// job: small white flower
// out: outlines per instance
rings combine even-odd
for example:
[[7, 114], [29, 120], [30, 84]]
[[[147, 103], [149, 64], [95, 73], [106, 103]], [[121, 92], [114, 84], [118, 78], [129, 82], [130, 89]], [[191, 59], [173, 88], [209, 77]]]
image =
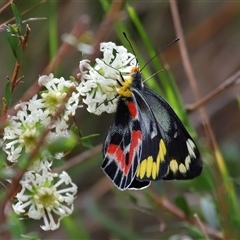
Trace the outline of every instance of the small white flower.
[[103, 53], [103, 59], [96, 59], [96, 64], [93, 69], [90, 65], [88, 60], [81, 61], [79, 66], [80, 70], [79, 78], [80, 76], [81, 81], [77, 89], [81, 96], [83, 96], [83, 101], [87, 106], [87, 110], [92, 113], [99, 115], [103, 112], [110, 113], [116, 111], [117, 95], [118, 94], [119, 82], [121, 83], [124, 77], [129, 74], [130, 70], [136, 65], [136, 59], [134, 55], [130, 53], [128, 53], [126, 48], [122, 46], [116, 46], [116, 44], [112, 42], [105, 42], [100, 44], [100, 49]]
[[[62, 76], [59, 80], [59, 78], [54, 78], [53, 74], [48, 75], [50, 76], [40, 76], [39, 79], [39, 83], [43, 86], [45, 86], [46, 90], [41, 93], [41, 107], [44, 108], [47, 113], [47, 114], [54, 115], [57, 109], [62, 103], [67, 95], [68, 92], [70, 88], [76, 88], [76, 83], [73, 82], [69, 80], [65, 80]], [[63, 118], [67, 121], [69, 120], [69, 116], [74, 116], [76, 110], [79, 106], [79, 99], [80, 93], [78, 92], [73, 92], [72, 94], [66, 103], [65, 108], [66, 108], [64, 114], [63, 113]], [[39, 105], [40, 107], [40, 102]]]
[[46, 158], [42, 158], [44, 159], [38, 159], [34, 160], [30, 166], [28, 168], [29, 171], [33, 171], [37, 172], [42, 170], [44, 168], [48, 169], [49, 170], [50, 170], [52, 163], [52, 161], [50, 161]]
[[[42, 110], [40, 109], [36, 110], [32, 115], [28, 108], [28, 104], [21, 104], [22, 110], [17, 111], [17, 115], [9, 118], [9, 125], [4, 128], [4, 138], [3, 136], [4, 144], [3, 148], [7, 155], [7, 159], [12, 162], [16, 162], [21, 154], [23, 149], [28, 153], [32, 150], [38, 140], [44, 126], [42, 124]], [[47, 123], [48, 121], [46, 118], [45, 120]]]
[[54, 76], [51, 72], [49, 75], [50, 76], [44, 75], [40, 76], [38, 80], [39, 87], [40, 86], [45, 86], [47, 83], [48, 82], [55, 77]]
[[[67, 122], [70, 116], [74, 116], [76, 110], [79, 106], [79, 99], [80, 93], [74, 90], [65, 105], [65, 110], [55, 123], [51, 123], [51, 119], [57, 109], [62, 103], [67, 95], [70, 87], [76, 88], [76, 83], [69, 80], [54, 78], [53, 73], [48, 76], [39, 76], [39, 84], [46, 87], [46, 90], [41, 93], [41, 98], [35, 95], [27, 102], [23, 102], [16, 105], [16, 108], [19, 110], [15, 116], [9, 117], [9, 125], [4, 129], [3, 146], [4, 151], [7, 153], [7, 159], [12, 162], [16, 162], [22, 153], [29, 153], [36, 145], [43, 130], [47, 128], [50, 130], [45, 140], [48, 144], [61, 137], [69, 137], [68, 126]], [[41, 151], [41, 158], [49, 158], [46, 153], [46, 151]], [[63, 152], [55, 154], [55, 158], [59, 159], [63, 157]]]
[[42, 229], [46, 231], [49, 230], [54, 230], [58, 228], [62, 218], [71, 214], [73, 210], [73, 202], [75, 198], [77, 191], [77, 187], [72, 181], [68, 174], [64, 172], [60, 174], [54, 173], [50, 173], [47, 168], [42, 168], [41, 172], [35, 172], [29, 171], [24, 174], [23, 178], [20, 182], [22, 188], [20, 192], [16, 195], [17, 203], [12, 205], [14, 210], [17, 214], [27, 214], [29, 218], [36, 219], [43, 219]]
[[94, 48], [90, 45], [83, 43], [79, 43], [79, 40], [72, 35], [68, 34], [63, 34], [62, 36], [62, 40], [67, 43], [71, 45], [76, 47], [79, 51], [84, 53], [87, 54], [93, 54], [94, 52]]

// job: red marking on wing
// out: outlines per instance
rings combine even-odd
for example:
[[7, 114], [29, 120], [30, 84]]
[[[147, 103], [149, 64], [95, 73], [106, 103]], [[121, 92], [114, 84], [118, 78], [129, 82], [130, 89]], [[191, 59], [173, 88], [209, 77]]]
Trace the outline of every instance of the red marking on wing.
[[133, 131], [131, 135], [132, 143], [131, 141], [129, 152], [129, 162], [127, 166], [126, 163], [124, 167], [123, 168], [124, 174], [127, 175], [129, 171], [130, 167], [131, 168], [133, 160], [134, 160], [134, 157], [139, 146], [139, 142], [141, 141], [142, 137], [141, 131]]
[[122, 150], [118, 145], [114, 144], [110, 144], [108, 147], [107, 152], [108, 154], [113, 156], [117, 162], [119, 162], [122, 166], [122, 162], [125, 162], [125, 157]]
[[132, 141], [131, 142], [128, 157], [128, 164], [126, 161], [126, 156], [122, 150], [119, 146], [119, 145], [114, 144], [110, 144], [107, 149], [107, 154], [111, 155], [114, 159], [120, 166], [121, 171], [122, 171], [125, 176], [127, 175], [132, 165], [133, 160], [137, 150], [138, 150], [139, 144], [140, 140], [141, 142], [142, 136], [141, 131], [137, 130], [139, 131], [132, 131], [131, 138]]
[[137, 110], [136, 106], [133, 102], [129, 101], [131, 102], [128, 102], [128, 108], [130, 113], [133, 118], [136, 118], [137, 114]]

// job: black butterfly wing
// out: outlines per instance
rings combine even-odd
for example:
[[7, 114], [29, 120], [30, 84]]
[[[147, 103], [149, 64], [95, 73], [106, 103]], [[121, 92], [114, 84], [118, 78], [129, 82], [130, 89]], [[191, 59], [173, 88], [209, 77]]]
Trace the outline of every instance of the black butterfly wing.
[[166, 147], [164, 140], [159, 127], [160, 127], [146, 99], [142, 93], [142, 90], [135, 88], [133, 90], [133, 94], [136, 100], [137, 105], [139, 109], [139, 119], [141, 124], [141, 128], [143, 139], [142, 143], [141, 156], [140, 162], [138, 166], [136, 174], [136, 178], [140, 181], [148, 181], [162, 179], [167, 172], [168, 166], [167, 162]]
[[144, 86], [142, 93], [146, 99], [153, 112], [158, 123], [162, 138], [166, 146], [168, 167], [167, 172], [163, 178], [164, 180], [179, 179], [191, 179], [196, 177], [201, 174], [202, 168], [202, 162], [198, 148], [178, 117], [173, 110], [166, 101], [155, 93], [150, 89], [148, 87]]
[[103, 146], [103, 153], [104, 161], [102, 165], [102, 169], [106, 174], [120, 190], [124, 190], [130, 188], [140, 189], [149, 185], [151, 183], [147, 182], [140, 183], [135, 177], [136, 171], [141, 158], [143, 138], [141, 123], [139, 117], [139, 110], [136, 104], [135, 97], [131, 98], [120, 98], [119, 100], [114, 123], [109, 130]]
[[145, 86], [143, 89], [133, 88], [131, 98], [120, 98], [118, 105], [114, 124], [111, 127], [105, 140], [103, 148], [104, 161], [102, 167], [104, 171], [113, 182], [120, 190], [131, 189], [142, 189], [149, 185], [151, 180], [157, 180], [162, 179], [166, 180], [175, 179], [191, 179], [198, 176], [202, 170], [202, 163], [199, 152], [194, 142], [175, 113], [165, 100]]
[[145, 188], [149, 186], [151, 182], [149, 181], [142, 181], [135, 177], [132, 182], [129, 186], [128, 189], [131, 190], [140, 190]]
[[166, 174], [168, 167], [166, 159], [166, 147], [160, 132], [159, 126], [153, 113], [146, 100], [139, 89], [134, 88], [132, 91], [132, 98], [120, 98], [118, 105], [114, 124], [111, 127], [104, 143], [103, 149], [104, 161], [102, 167], [104, 171], [118, 188], [122, 190], [129, 189], [141, 189], [146, 187], [150, 184], [150, 180], [155, 180], [160, 179]]

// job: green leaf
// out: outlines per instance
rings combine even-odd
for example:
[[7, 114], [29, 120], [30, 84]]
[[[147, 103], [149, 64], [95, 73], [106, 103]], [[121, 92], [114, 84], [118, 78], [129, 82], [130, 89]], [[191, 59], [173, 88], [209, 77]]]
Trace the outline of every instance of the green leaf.
[[240, 109], [240, 97], [237, 97], [238, 108], [239, 107]]
[[10, 231], [12, 239], [21, 239], [21, 235], [25, 232], [25, 227], [23, 223], [23, 221], [19, 221], [19, 216], [15, 213], [13, 212], [8, 215], [8, 220], [7, 218], [6, 225], [4, 227]]
[[22, 236], [21, 240], [40, 240], [40, 239], [37, 235], [39, 234], [36, 232], [32, 232], [34, 233], [29, 233], [25, 235], [21, 234], [21, 238]]
[[21, 151], [20, 155], [18, 159], [18, 167], [21, 169], [25, 169], [29, 166], [29, 162], [30, 160], [29, 153], [28, 155], [25, 151]]
[[11, 82], [7, 82], [5, 89], [5, 93], [4, 97], [5, 95], [5, 101], [7, 109], [10, 105], [12, 98], [12, 86]]
[[17, 28], [18, 30], [18, 32], [21, 36], [23, 27], [22, 22], [22, 18], [20, 13], [17, 7], [13, 2], [11, 5], [11, 6], [15, 19]]
[[205, 239], [202, 231], [198, 228], [193, 225], [190, 224], [186, 224], [186, 225], [188, 232], [190, 238], [191, 236], [191, 239]]
[[190, 208], [186, 200], [183, 196], [179, 196], [175, 198], [175, 204], [188, 215], [192, 214], [191, 213], [191, 212]]
[[69, 80], [72, 82], [76, 82], [76, 81], [75, 77], [72, 76], [71, 75]]
[[110, 3], [108, 1], [104, 0], [100, 0], [100, 2], [105, 12], [106, 11], [107, 12], [108, 11], [110, 7]]
[[18, 35], [16, 26], [12, 25], [8, 24], [10, 25], [5, 26], [5, 31], [7, 34], [7, 38], [13, 53], [18, 62], [20, 62], [23, 54], [23, 50], [22, 47], [19, 42], [19, 37]]
[[49, 149], [50, 153], [54, 155], [55, 154], [61, 152], [66, 152], [71, 150], [75, 147], [77, 143], [77, 139], [76, 135], [71, 134], [70, 137], [66, 138], [67, 137], [61, 137], [52, 143], [48, 146], [48, 151]]
[[220, 227], [219, 221], [218, 219], [218, 215], [216, 209], [216, 207], [211, 196], [209, 195], [201, 198], [200, 203], [204, 217], [207, 222], [212, 228], [217, 229]]
[[87, 210], [92, 218], [100, 225], [105, 228], [108, 232], [112, 233], [121, 239], [142, 239], [139, 233], [141, 231], [135, 232], [133, 231], [121, 223], [120, 222], [119, 220], [117, 221], [99, 208], [93, 201], [89, 201], [88, 204], [88, 208]]
[[73, 220], [72, 217], [66, 217], [62, 219], [62, 223], [65, 230], [68, 235], [68, 239], [82, 239], [86, 240], [90, 239], [89, 235], [86, 228], [84, 227], [84, 223], [82, 222], [81, 221], [80, 217], [77, 218], [77, 220]]
[[129, 198], [130, 202], [131, 202], [135, 205], [139, 204], [138, 203], [138, 201], [137, 197], [131, 194], [129, 194]]
[[82, 134], [78, 127], [75, 123], [73, 123], [70, 128], [70, 131], [71, 133], [76, 135], [82, 137]]
[[89, 135], [81, 138], [82, 145], [88, 148], [93, 148], [92, 143], [91, 145], [90, 139], [95, 137], [100, 135], [98, 134], [91, 134], [93, 135]]

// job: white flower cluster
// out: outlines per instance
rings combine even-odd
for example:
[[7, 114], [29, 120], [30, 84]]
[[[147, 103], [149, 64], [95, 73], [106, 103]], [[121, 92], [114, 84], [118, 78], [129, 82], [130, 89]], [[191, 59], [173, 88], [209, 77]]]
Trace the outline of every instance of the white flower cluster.
[[[62, 137], [69, 137], [68, 124], [69, 117], [75, 115], [75, 111], [79, 106], [79, 99], [80, 95], [76, 88], [76, 84], [69, 80], [54, 78], [53, 73], [48, 76], [41, 76], [38, 81], [39, 85], [45, 87], [45, 91], [41, 92], [39, 99], [37, 95], [27, 102], [21, 103], [14, 107], [18, 109], [16, 116], [8, 116], [9, 125], [4, 130], [3, 142], [2, 149], [6, 152], [8, 161], [13, 163], [18, 162], [21, 156], [32, 151], [35, 147], [44, 129], [48, 128], [49, 132], [46, 138], [46, 143], [51, 143]], [[29, 218], [38, 219], [43, 218], [44, 225], [41, 227], [45, 230], [53, 230], [59, 227], [59, 223], [62, 218], [72, 213], [74, 197], [77, 191], [77, 187], [71, 180], [69, 176], [64, 172], [60, 174], [55, 173], [51, 173], [50, 169], [53, 159], [57, 159], [63, 156], [63, 152], [58, 153], [53, 156], [44, 148], [39, 151], [37, 158], [30, 165], [20, 181], [21, 186], [21, 190], [16, 196], [16, 202], [13, 206], [14, 211], [19, 214], [28, 215]], [[51, 120], [61, 105], [66, 100], [64, 111], [53, 124]], [[70, 97], [65, 99], [69, 92], [70, 88], [74, 89]]]
[[[52, 73], [48, 76], [39, 76], [38, 84], [46, 89], [28, 101], [15, 106], [18, 111], [16, 116], [8, 116], [8, 125], [4, 130], [4, 135], [1, 144], [3, 149], [7, 155], [7, 160], [14, 164], [24, 158], [25, 154], [31, 153], [34, 149], [45, 129], [49, 130], [48, 134], [45, 139], [46, 143], [51, 143], [62, 137], [70, 137], [68, 121], [70, 117], [75, 115], [75, 111], [79, 106], [79, 100], [81, 95], [83, 101], [87, 106], [87, 110], [92, 113], [99, 115], [103, 112], [111, 113], [116, 110], [118, 90], [127, 74], [129, 75], [130, 70], [137, 65], [135, 56], [127, 51], [123, 46], [117, 46], [114, 42], [101, 43], [100, 49], [103, 53], [103, 59], [96, 59], [96, 63], [94, 67], [90, 67], [89, 60], [84, 60], [80, 62], [80, 71], [79, 75], [81, 80], [79, 84], [75, 82], [61, 78], [55, 78]], [[41, 148], [36, 158], [31, 163], [20, 182], [21, 186], [21, 190], [16, 196], [16, 202], [12, 205], [15, 212], [33, 219], [43, 219], [42, 229], [47, 230], [53, 230], [59, 227], [60, 221], [63, 217], [72, 213], [73, 209], [73, 201], [77, 192], [77, 188], [65, 171], [60, 174], [51, 172], [52, 160], [61, 158], [64, 153], [60, 152], [52, 156], [50, 152], [45, 148]], [[52, 121], [59, 108], [65, 102], [65, 107], [63, 112], [56, 121]], [[69, 89], [72, 94], [69, 96]]]
[[41, 170], [37, 172], [29, 171], [25, 173], [24, 178], [20, 182], [22, 188], [20, 192], [16, 195], [18, 201], [13, 207], [14, 211], [18, 214], [27, 214], [29, 218], [38, 220], [43, 218], [43, 222], [42, 229], [46, 231], [49, 230], [54, 230], [58, 228], [60, 224], [60, 220], [64, 217], [70, 215], [73, 211], [73, 205], [74, 197], [77, 191], [77, 187], [76, 186], [66, 172], [62, 172], [61, 174], [53, 173], [49, 172], [46, 168], [42, 168]]
[[89, 60], [80, 61], [80, 75], [81, 82], [78, 87], [79, 92], [83, 98], [83, 102], [87, 105], [87, 110], [92, 113], [99, 115], [104, 112], [111, 113], [116, 111], [117, 93], [118, 93], [119, 83], [121, 83], [125, 75], [129, 74], [131, 69], [136, 66], [136, 57], [132, 54], [127, 52], [126, 48], [122, 46], [118, 46], [112, 42], [105, 42], [100, 44], [100, 49], [103, 53], [103, 59], [96, 59], [96, 63], [94, 67], [89, 64]]

